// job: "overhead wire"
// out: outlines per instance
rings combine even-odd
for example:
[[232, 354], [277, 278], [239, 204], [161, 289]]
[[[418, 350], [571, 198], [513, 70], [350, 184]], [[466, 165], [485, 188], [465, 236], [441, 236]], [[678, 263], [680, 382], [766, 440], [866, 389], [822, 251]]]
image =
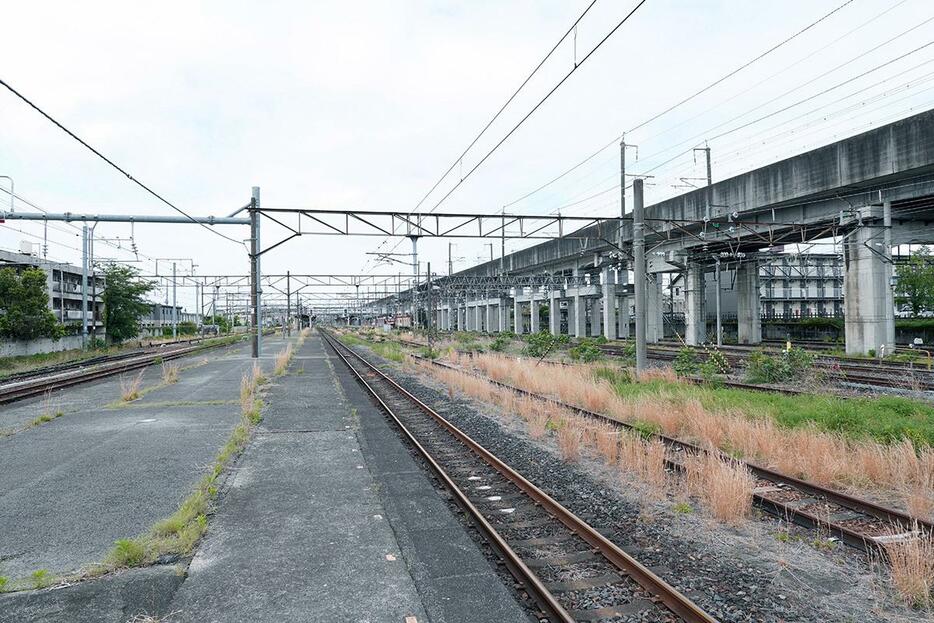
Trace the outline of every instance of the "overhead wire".
[[819, 18], [767, 50], [733, 70], [661, 112], [649, 118], [622, 132], [616, 137], [568, 169], [532, 190], [506, 203], [503, 207], [509, 207], [516, 204], [548, 187], [590, 161], [608, 148], [619, 142], [625, 134], [632, 132], [665, 115], [696, 98], [757, 62], [761, 60], [813, 28], [853, 2], [853, 0], [847, 0]]
[[0, 78], [0, 84], [25, 103], [57, 127], [112, 167], [124, 175], [132, 182], [164, 204], [180, 214], [214, 234], [234, 243], [245, 246], [243, 241], [232, 238], [198, 221], [192, 216], [166, 199], [147, 185], [136, 178], [123, 168], [74, 133], [17, 90], [4, 80]]

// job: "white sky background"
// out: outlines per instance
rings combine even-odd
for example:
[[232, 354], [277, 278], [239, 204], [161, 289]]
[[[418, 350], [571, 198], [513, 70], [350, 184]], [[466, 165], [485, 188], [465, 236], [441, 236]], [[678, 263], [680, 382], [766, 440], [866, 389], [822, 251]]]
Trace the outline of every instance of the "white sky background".
[[[184, 210], [196, 215], [225, 215], [248, 202], [251, 185], [261, 186], [263, 206], [410, 211], [584, 8], [582, 1], [358, 2], [162, 2], [147, 8], [126, 2], [62, 2], [7, 2], [0, 42], [0, 76], [78, 134]], [[437, 211], [496, 212], [641, 122], [748, 61], [825, 14], [845, 0], [649, 0]], [[640, 148], [628, 156], [630, 172], [643, 172], [725, 130], [802, 100], [934, 39], [934, 4], [926, 0], [856, 0], [809, 32], [688, 104], [626, 137]], [[929, 108], [934, 102], [934, 50], [934, 45], [836, 90], [711, 142], [715, 181]], [[18, 194], [53, 212], [167, 214], [171, 212], [6, 91], [0, 88], [0, 174], [14, 177]], [[296, 239], [264, 256], [264, 273], [406, 272], [402, 265], [376, 266], [366, 258], [382, 238], [307, 237]], [[141, 257], [193, 257], [199, 274], [248, 273], [245, 250], [195, 226], [139, 225], [134, 232]], [[554, 185], [509, 208], [514, 212], [547, 213], [618, 184], [618, 147], [614, 146]], [[463, 162], [466, 171], [571, 68], [574, 53], [569, 39]], [[636, 0], [600, 0], [578, 29], [578, 59], [632, 8]], [[646, 203], [685, 191], [671, 186], [680, 177], [703, 177], [705, 164], [688, 153], [657, 169]], [[50, 233], [49, 259], [79, 261], [80, 234], [60, 223]], [[613, 190], [563, 210], [563, 214], [617, 214], [618, 190]], [[0, 248], [16, 249], [21, 239], [37, 241], [17, 229], [42, 237], [41, 225], [12, 220], [0, 229]], [[422, 239], [419, 257], [439, 273], [447, 270], [447, 241]], [[482, 241], [457, 240], [455, 271], [490, 255]], [[97, 235], [129, 237], [129, 225], [102, 224]], [[131, 259], [133, 255], [98, 244], [98, 256]], [[856, 56], [918, 24], [918, 28], [860, 59]], [[264, 243], [273, 244], [284, 232], [264, 222]], [[430, 210], [455, 180], [451, 177], [421, 208]], [[247, 228], [224, 227], [222, 232], [245, 240]], [[190, 307], [194, 291], [178, 295]]]

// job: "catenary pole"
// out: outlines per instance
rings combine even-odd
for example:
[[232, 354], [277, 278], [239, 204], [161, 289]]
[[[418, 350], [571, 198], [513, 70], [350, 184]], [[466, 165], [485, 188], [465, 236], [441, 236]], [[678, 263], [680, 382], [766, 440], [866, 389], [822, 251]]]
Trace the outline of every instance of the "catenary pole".
[[176, 269], [176, 264], [173, 260], [172, 267], [172, 323], [173, 341], [177, 340], [178, 309], [177, 308], [177, 291], [176, 286], [177, 282]]
[[647, 363], [646, 340], [646, 267], [644, 249], [643, 192], [643, 179], [635, 179], [633, 183], [634, 198], [633, 205], [633, 240], [635, 304], [636, 370], [637, 376], [646, 370]]
[[87, 294], [88, 290], [88, 225], [82, 226], [82, 349], [87, 348], [88, 330], [87, 312], [88, 304], [88, 298]]
[[261, 275], [260, 258], [260, 216], [258, 211], [260, 207], [260, 187], [253, 187], [251, 205], [249, 212], [251, 229], [250, 243], [251, 269], [252, 276], [251, 283], [251, 299], [254, 330], [251, 355], [254, 359], [260, 356], [262, 345], [262, 327], [261, 296], [262, 292], [260, 282]]

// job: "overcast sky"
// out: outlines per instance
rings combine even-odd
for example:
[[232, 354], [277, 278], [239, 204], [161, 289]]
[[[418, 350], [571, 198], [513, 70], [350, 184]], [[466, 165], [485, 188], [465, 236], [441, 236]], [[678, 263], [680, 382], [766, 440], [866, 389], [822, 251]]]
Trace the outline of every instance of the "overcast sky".
[[[0, 76], [137, 177], [193, 215], [226, 215], [249, 200], [251, 186], [261, 186], [263, 205], [366, 210], [410, 210], [590, 2], [569, 1], [396, 2], [163, 2], [147, 5], [122, 2], [14, 2], [4, 6], [0, 51]], [[694, 160], [689, 148], [760, 117], [769, 117], [710, 141], [715, 181], [929, 108], [934, 97], [934, 47], [911, 52], [933, 38], [934, 5], [927, 0], [854, 0], [820, 24], [699, 97], [626, 136], [639, 150], [631, 153], [630, 171], [657, 174], [647, 189], [647, 202], [676, 194], [703, 175], [703, 159]], [[438, 211], [496, 212], [617, 137], [788, 38], [845, 1], [791, 0], [755, 0], [648, 0]], [[167, 214], [171, 212], [6, 91], [0, 88], [0, 174], [14, 177], [17, 194], [52, 212]], [[558, 182], [508, 209], [546, 214], [564, 206], [563, 214], [617, 214], [619, 190], [596, 195], [618, 183], [618, 147], [612, 147]], [[292, 241], [264, 256], [265, 272], [321, 273], [406, 270], [397, 266], [377, 265], [365, 253], [379, 247], [381, 238], [306, 237]], [[141, 257], [193, 258], [199, 274], [247, 273], [244, 248], [194, 226], [137, 226], [134, 235]], [[467, 171], [574, 65], [574, 40], [570, 37], [462, 163]], [[598, 0], [577, 30], [576, 45], [579, 60], [636, 4], [636, 0]], [[60, 224], [50, 231], [49, 258], [78, 262], [79, 231]], [[41, 226], [10, 221], [0, 231], [0, 248], [12, 249], [42, 234]], [[481, 242], [456, 241], [457, 270], [490, 254]], [[446, 270], [447, 241], [423, 241], [420, 256], [437, 270]], [[99, 237], [130, 237], [129, 225], [98, 226]], [[907, 57], [820, 95], [815, 95], [910, 51]], [[98, 256], [132, 259], [132, 253], [99, 245]], [[431, 208], [455, 180], [452, 176], [421, 208]], [[246, 228], [226, 227], [221, 232], [245, 240]], [[272, 225], [263, 227], [268, 244], [282, 236]]]

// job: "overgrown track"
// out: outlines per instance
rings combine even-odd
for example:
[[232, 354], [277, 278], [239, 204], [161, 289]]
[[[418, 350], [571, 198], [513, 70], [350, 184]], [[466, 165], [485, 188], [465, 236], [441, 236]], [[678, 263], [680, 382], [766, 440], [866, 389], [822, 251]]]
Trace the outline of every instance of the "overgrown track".
[[17, 377], [11, 381], [8, 377], [0, 380], [0, 404], [16, 401], [48, 392], [126, 372], [144, 368], [160, 360], [169, 360], [230, 343], [228, 341], [216, 344], [199, 344], [176, 348], [162, 347], [147, 351], [101, 357], [75, 363], [49, 367], [44, 374], [37, 370], [24, 376]]
[[711, 622], [715, 620], [637, 561], [477, 443], [360, 356], [322, 331], [329, 345], [403, 432], [410, 442], [424, 458], [502, 558], [512, 573], [543, 610], [549, 619], [555, 621], [593, 621], [631, 615], [652, 615], [652, 620], [663, 621]]
[[[827, 532], [849, 545], [867, 552], [884, 553], [880, 545], [888, 540], [915, 537], [912, 531], [916, 528], [929, 534], [934, 534], [934, 527], [931, 523], [862, 499], [792, 477], [747, 461], [743, 462], [758, 481], [752, 495], [755, 506], [777, 517], [792, 521], [802, 526]], [[583, 416], [637, 432], [632, 426], [619, 420], [494, 380], [476, 372], [463, 370], [456, 366], [416, 356], [419, 360], [441, 367], [476, 376], [504, 389], [545, 402], [553, 403]], [[651, 434], [652, 438], [660, 440], [674, 452], [667, 466], [676, 471], [684, 470], [679, 457], [708, 452], [703, 448], [660, 434]]]
[[[818, 355], [815, 361], [815, 366], [831, 379], [840, 382], [883, 387], [929, 391], [934, 391], [934, 373], [923, 366], [909, 364], [901, 362], [879, 361], [866, 361]], [[753, 348], [729, 345], [718, 347], [711, 347], [707, 350], [719, 350], [733, 368], [745, 366], [745, 360]], [[672, 344], [654, 344], [648, 346], [648, 354], [650, 358], [662, 361], [674, 361], [682, 347]], [[623, 356], [627, 353], [625, 348], [616, 344], [603, 344], [598, 347], [606, 354], [612, 356]], [[723, 381], [726, 385], [751, 389], [765, 389], [771, 391], [785, 391], [767, 386], [760, 387], [747, 384]], [[704, 347], [696, 347], [697, 353], [703, 357]], [[800, 393], [793, 390], [789, 390], [785, 393]]]

